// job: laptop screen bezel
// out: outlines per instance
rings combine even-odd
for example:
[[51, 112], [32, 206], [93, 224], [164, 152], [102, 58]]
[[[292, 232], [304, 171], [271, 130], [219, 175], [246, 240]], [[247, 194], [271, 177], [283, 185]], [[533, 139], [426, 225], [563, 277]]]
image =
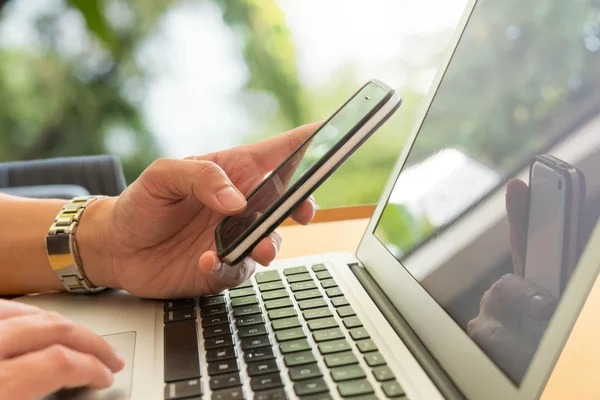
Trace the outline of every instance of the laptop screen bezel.
[[356, 256], [379, 285], [459, 389], [470, 399], [534, 399], [540, 395], [551, 373], [600, 270], [600, 223], [596, 228], [571, 279], [569, 289], [564, 295], [529, 367], [519, 386], [515, 385], [508, 377], [475, 343], [445, 310], [423, 288], [380, 241], [374, 233], [398, 177], [415, 141], [462, 35], [478, 0], [469, 0], [431, 86], [415, 120], [412, 130], [359, 245]]

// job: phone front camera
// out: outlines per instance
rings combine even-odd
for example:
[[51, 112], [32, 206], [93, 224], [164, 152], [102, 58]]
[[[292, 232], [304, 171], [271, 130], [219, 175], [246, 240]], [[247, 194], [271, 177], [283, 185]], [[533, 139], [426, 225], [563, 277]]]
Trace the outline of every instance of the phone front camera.
[[366, 100], [370, 100], [370, 97], [369, 96], [365, 96], [364, 99]]
[[558, 190], [562, 190], [562, 181], [559, 180], [558, 183]]

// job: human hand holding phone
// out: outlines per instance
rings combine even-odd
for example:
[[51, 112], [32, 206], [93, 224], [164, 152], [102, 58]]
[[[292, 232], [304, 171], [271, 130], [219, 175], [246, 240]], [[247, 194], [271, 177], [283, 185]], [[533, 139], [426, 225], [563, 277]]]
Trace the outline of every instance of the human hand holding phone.
[[402, 100], [391, 88], [379, 81], [371, 80], [358, 91], [308, 138], [297, 146], [299, 147], [253, 190], [247, 198], [247, 207], [241, 213], [227, 217], [220, 223], [215, 232], [215, 238], [219, 257], [228, 264], [237, 264], [251, 253], [263, 238], [267, 236], [296, 209], [298, 205], [310, 195], [366, 140], [398, 109]]

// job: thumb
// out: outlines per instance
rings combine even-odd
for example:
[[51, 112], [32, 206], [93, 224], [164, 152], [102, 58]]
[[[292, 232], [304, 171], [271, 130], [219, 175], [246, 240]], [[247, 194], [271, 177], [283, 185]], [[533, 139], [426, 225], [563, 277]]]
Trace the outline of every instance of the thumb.
[[162, 159], [154, 162], [140, 177], [141, 183], [152, 195], [166, 200], [175, 201], [190, 197], [195, 198], [205, 205], [220, 213], [228, 215], [237, 214], [246, 207], [246, 200], [242, 193], [235, 187], [223, 169], [214, 162], [203, 160], [194, 160]]

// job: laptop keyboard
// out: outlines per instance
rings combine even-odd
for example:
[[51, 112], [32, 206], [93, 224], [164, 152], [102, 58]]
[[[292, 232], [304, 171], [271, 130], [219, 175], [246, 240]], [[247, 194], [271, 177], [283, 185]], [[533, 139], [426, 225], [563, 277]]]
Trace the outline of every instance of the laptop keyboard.
[[250, 391], [256, 400], [280, 400], [297, 397], [309, 400], [324, 400], [336, 397], [359, 399], [389, 398], [406, 399], [404, 392], [375, 344], [325, 266], [321, 264], [308, 267], [302, 266], [256, 273], [253, 278], [221, 295], [191, 299], [164, 301], [164, 354], [165, 400], [200, 399], [206, 390], [201, 376], [206, 372], [208, 385], [215, 400], [244, 399], [243, 385]]

